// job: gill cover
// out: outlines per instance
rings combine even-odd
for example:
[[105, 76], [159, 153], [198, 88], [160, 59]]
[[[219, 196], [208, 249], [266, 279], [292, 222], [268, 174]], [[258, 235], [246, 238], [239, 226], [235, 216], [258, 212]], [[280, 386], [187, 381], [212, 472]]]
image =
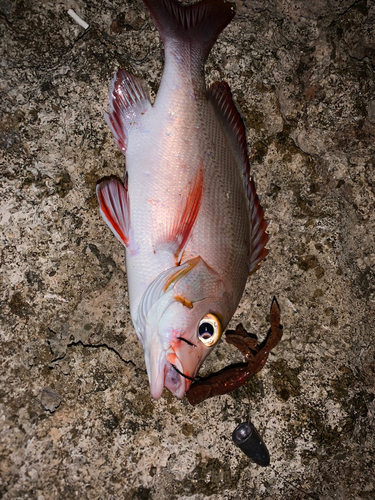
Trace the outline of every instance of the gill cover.
[[[160, 398], [164, 385], [180, 399], [184, 396], [201, 365], [220, 337], [223, 321], [228, 321], [227, 309], [230, 304], [223, 283], [218, 274], [207, 265], [202, 258], [197, 257], [161, 273], [149, 286], [143, 296], [139, 306], [136, 328], [144, 348], [145, 360], [152, 396], [156, 399]], [[198, 332], [203, 323], [211, 323], [215, 335], [207, 335]], [[203, 342], [199, 336], [215, 340]]]

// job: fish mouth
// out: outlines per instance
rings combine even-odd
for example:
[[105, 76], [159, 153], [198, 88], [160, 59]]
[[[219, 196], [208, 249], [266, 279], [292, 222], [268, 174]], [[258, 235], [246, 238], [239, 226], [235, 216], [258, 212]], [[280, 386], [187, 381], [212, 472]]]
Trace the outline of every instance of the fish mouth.
[[183, 375], [181, 375], [180, 371], [176, 369], [175, 365], [168, 363], [166, 367], [164, 386], [173, 394], [177, 397], [181, 399], [184, 395], [188, 387], [187, 386], [186, 382], [191, 383], [185, 379]]
[[165, 373], [165, 377], [164, 386], [170, 391], [178, 398], [182, 398], [191, 385], [196, 379], [185, 374], [174, 364], [170, 363]]
[[149, 380], [151, 396], [155, 399], [160, 399], [164, 386], [173, 394], [181, 400], [193, 381], [200, 364], [200, 357], [199, 349], [191, 342], [182, 342], [180, 337], [177, 339], [177, 343], [163, 343], [160, 335], [155, 335], [147, 338], [150, 340], [144, 344], [145, 358], [146, 366]]
[[146, 356], [146, 363], [149, 380], [151, 396], [155, 399], [160, 399], [164, 387], [166, 387], [172, 394], [181, 399], [190, 386], [192, 378], [185, 376], [183, 366], [175, 352], [171, 348], [166, 351], [162, 350], [157, 354], [154, 349], [152, 352], [151, 357]]
[[[186, 366], [185, 370], [179, 358], [176, 354], [176, 352], [169, 352], [166, 356], [167, 363], [165, 369], [165, 373], [164, 386], [177, 397], [181, 399], [189, 388], [191, 384], [194, 380], [194, 373], [190, 374], [192, 367]], [[187, 371], [189, 375], [185, 372]]]
[[173, 367], [177, 372], [178, 373], [185, 378], [191, 381], [192, 382], [194, 382], [196, 379], [187, 375], [183, 374], [185, 373], [180, 372], [180, 371], [176, 366], [172, 364]]
[[159, 375], [159, 377], [150, 379], [150, 391], [153, 398], [160, 399], [164, 386], [175, 396], [181, 399], [189, 388], [195, 378], [189, 376], [184, 374], [182, 366], [178, 359], [173, 363], [166, 361], [164, 365], [164, 370], [162, 370], [164, 377]]

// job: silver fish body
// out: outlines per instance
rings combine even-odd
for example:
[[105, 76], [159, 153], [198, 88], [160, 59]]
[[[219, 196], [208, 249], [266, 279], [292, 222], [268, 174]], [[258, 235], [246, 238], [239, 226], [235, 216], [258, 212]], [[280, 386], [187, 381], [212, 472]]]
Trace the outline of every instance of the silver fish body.
[[102, 180], [97, 189], [101, 213], [113, 232], [126, 247], [126, 264], [131, 315], [138, 336], [143, 346], [152, 397], [159, 398], [165, 386], [181, 399], [232, 316], [241, 298], [248, 274], [257, 268], [259, 262], [267, 253], [265, 246], [268, 239], [263, 213], [249, 174], [244, 125], [233, 103], [228, 86], [221, 81], [206, 89], [203, 69], [205, 60], [218, 34], [234, 16], [233, 6], [221, 0], [206, 0], [186, 8], [172, 0], [144, 0], [162, 37], [165, 50], [165, 65], [161, 82], [154, 104], [150, 102], [147, 88], [142, 81], [120, 69], [113, 79], [109, 94], [110, 106], [106, 118], [117, 144], [126, 156], [126, 184], [114, 178]]

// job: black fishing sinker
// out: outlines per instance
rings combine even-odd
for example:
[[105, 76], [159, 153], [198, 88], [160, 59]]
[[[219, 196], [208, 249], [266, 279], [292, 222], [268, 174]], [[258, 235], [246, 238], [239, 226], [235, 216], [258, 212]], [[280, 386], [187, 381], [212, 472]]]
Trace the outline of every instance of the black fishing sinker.
[[232, 435], [232, 440], [252, 461], [261, 466], [268, 466], [270, 463], [270, 458], [268, 450], [265, 444], [252, 423], [245, 422], [238, 425]]

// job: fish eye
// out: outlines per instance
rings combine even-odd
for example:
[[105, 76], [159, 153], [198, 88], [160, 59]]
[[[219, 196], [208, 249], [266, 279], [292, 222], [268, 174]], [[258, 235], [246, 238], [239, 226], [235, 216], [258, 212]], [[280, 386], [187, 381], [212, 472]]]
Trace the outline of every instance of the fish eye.
[[221, 337], [222, 329], [221, 324], [218, 318], [213, 314], [208, 314], [202, 318], [203, 319], [199, 322], [198, 331], [198, 337], [201, 342], [205, 345], [209, 347], [214, 346]]

